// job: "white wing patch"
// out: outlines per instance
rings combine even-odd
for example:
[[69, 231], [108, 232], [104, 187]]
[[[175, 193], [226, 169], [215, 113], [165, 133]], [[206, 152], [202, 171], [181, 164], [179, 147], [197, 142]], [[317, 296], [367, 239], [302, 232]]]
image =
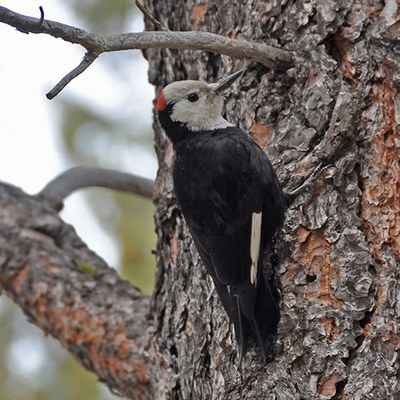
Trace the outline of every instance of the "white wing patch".
[[250, 280], [253, 285], [257, 285], [257, 279], [258, 265], [260, 246], [261, 236], [262, 216], [262, 212], [257, 213], [252, 213], [251, 235], [250, 242], [250, 254], [252, 263], [250, 270]]

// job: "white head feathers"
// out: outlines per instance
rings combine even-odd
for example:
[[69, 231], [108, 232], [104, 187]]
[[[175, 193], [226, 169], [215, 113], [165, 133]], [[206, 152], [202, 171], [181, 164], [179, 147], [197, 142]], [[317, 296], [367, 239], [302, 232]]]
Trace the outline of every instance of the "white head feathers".
[[178, 81], [170, 84], [164, 88], [162, 92], [165, 100], [165, 107], [169, 104], [173, 104], [172, 110], [170, 115], [171, 120], [183, 123], [192, 131], [211, 130], [232, 126], [233, 125], [222, 117], [222, 113], [224, 101], [223, 97], [219, 92], [215, 90], [218, 84], [210, 84], [200, 81], [187, 80], [185, 81]]

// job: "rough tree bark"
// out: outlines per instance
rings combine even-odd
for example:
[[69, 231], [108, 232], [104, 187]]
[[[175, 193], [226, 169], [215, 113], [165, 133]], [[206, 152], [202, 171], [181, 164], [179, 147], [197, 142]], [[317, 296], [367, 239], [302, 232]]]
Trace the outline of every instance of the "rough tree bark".
[[115, 270], [111, 268], [79, 239], [72, 227], [64, 223], [44, 196], [33, 197], [12, 186], [0, 183], [0, 293], [4, 292], [18, 304], [30, 320], [45, 332], [56, 338], [80, 363], [93, 372], [114, 391], [133, 399], [151, 399], [153, 387], [150, 371], [152, 356], [145, 351], [152, 336], [153, 324], [149, 312], [149, 298], [119, 277]]
[[[292, 51], [295, 57], [295, 67], [285, 72], [273, 71], [251, 64], [245, 77], [231, 89], [226, 106], [227, 119], [252, 133], [255, 139], [264, 144], [285, 188], [289, 190], [302, 182], [320, 162], [330, 166], [310, 191], [297, 197], [289, 208], [279, 249], [280, 261], [275, 273], [281, 284], [281, 319], [276, 360], [266, 367], [261, 366], [255, 354], [246, 362], [241, 374], [237, 368], [235, 344], [210, 279], [205, 273], [175, 202], [171, 180], [172, 148], [156, 124], [156, 148], [160, 164], [155, 202], [157, 232], [159, 236], [156, 286], [152, 301], [156, 333], [153, 343], [156, 359], [153, 374], [162, 372], [156, 398], [185, 399], [393, 399], [400, 397], [398, 352], [400, 347], [399, 332], [400, 303], [399, 284], [400, 240], [399, 94], [400, 66], [398, 7], [395, 1], [289, 1], [171, 0], [162, 2], [147, 0], [146, 4], [156, 18], [172, 30], [205, 30], [229, 36], [281, 46]], [[146, 50], [150, 66], [150, 81], [159, 89], [169, 82], [181, 79], [202, 79], [213, 81], [224, 74], [242, 67], [246, 63], [209, 53]]]
[[203, 268], [175, 202], [171, 178], [172, 148], [156, 123], [156, 148], [160, 166], [155, 192], [156, 226], [158, 236], [156, 287], [151, 300], [123, 281], [80, 241], [71, 227], [65, 226], [44, 198], [33, 198], [10, 186], [0, 184], [0, 287], [17, 302], [33, 322], [55, 337], [84, 364], [112, 388], [132, 399], [395, 399], [400, 397], [398, 352], [399, 348], [400, 295], [398, 282], [400, 262], [400, 144], [398, 128], [400, 99], [398, 93], [400, 81], [399, 16], [396, 1], [306, 0], [245, 0], [237, 4], [229, 0], [168, 0], [163, 2], [147, 0], [147, 6], [157, 19], [173, 30], [203, 30], [278, 46], [291, 51], [295, 59], [293, 69], [279, 71], [205, 52], [169, 50], [149, 50], [145, 52], [150, 64], [150, 80], [159, 89], [171, 81], [190, 78], [214, 81], [226, 73], [247, 65], [249, 71], [230, 91], [226, 108], [227, 118], [250, 132], [261, 145], [267, 145], [267, 151], [287, 191], [298, 187], [321, 163], [328, 166], [311, 189], [297, 196], [288, 209], [282, 236], [277, 243], [276, 255], [270, 261], [280, 293], [282, 315], [277, 342], [277, 358], [267, 366], [261, 365], [256, 354], [250, 352], [241, 371], [237, 369], [236, 345], [229, 325], [209, 278]]

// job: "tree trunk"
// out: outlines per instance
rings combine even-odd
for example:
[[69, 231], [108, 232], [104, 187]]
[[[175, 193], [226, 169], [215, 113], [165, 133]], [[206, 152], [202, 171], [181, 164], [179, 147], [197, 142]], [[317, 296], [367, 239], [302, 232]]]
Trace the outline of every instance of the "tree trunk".
[[398, 96], [400, 55], [398, 45], [399, 19], [396, 1], [287, 1], [173, 0], [163, 1], [147, 0], [146, 4], [156, 18], [173, 30], [203, 30], [280, 46], [293, 52], [296, 67], [286, 71], [272, 71], [260, 66], [209, 53], [191, 51], [147, 50], [146, 55], [150, 63], [150, 80], [159, 90], [168, 83], [182, 79], [202, 79], [213, 81], [227, 73], [248, 65], [248, 73], [228, 92], [226, 108], [227, 119], [247, 131], [261, 144], [267, 144], [266, 150], [286, 190], [291, 190], [300, 185], [320, 163], [328, 166], [311, 189], [296, 197], [288, 208], [282, 236], [278, 244], [279, 262], [275, 272], [281, 293], [281, 317], [275, 361], [264, 367], [254, 352], [247, 357], [241, 373], [237, 366], [237, 346], [227, 319], [211, 282], [202, 265], [175, 201], [171, 176], [173, 157], [171, 145], [156, 123], [156, 149], [160, 164], [155, 202], [157, 231], [159, 238], [156, 286], [152, 301], [156, 332], [152, 345], [156, 358], [152, 371], [159, 376], [156, 399], [394, 399], [400, 396], [398, 359], [400, 303], [398, 276], [400, 256], [400, 145], [398, 131], [400, 101]]

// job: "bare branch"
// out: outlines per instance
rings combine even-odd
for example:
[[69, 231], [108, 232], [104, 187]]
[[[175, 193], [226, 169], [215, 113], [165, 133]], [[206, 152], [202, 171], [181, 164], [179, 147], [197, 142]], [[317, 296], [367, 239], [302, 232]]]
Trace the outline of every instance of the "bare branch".
[[45, 95], [50, 100], [52, 99], [62, 91], [68, 83], [69, 83], [75, 78], [82, 73], [97, 59], [98, 55], [91, 52], [87, 52], [84, 57], [81, 63], [73, 70], [69, 73], [50, 91]]
[[[45, 20], [40, 24], [41, 20], [16, 13], [4, 7], [0, 7], [0, 21], [14, 27], [18, 30], [25, 33], [44, 33], [84, 47], [92, 55], [99, 55], [105, 52], [140, 49], [157, 48], [186, 49], [208, 51], [240, 59], [246, 59], [260, 63], [270, 68], [287, 68], [293, 64], [293, 57], [289, 51], [260, 43], [228, 38], [217, 34], [206, 32], [174, 32], [168, 31], [127, 33], [112, 35], [100, 35], [57, 22]], [[77, 71], [74, 70], [64, 79], [68, 80]], [[80, 74], [80, 67], [85, 66], [84, 61], [77, 69]]]
[[42, 6], [39, 6], [40, 16], [39, 25], [41, 26], [43, 24], [44, 18], [44, 11]]
[[87, 187], [103, 187], [136, 194], [148, 198], [152, 198], [154, 187], [154, 182], [149, 179], [118, 171], [105, 169], [94, 167], [89, 167], [79, 166], [68, 170], [58, 176], [50, 182], [39, 192], [38, 196], [45, 199], [51, 206], [58, 210], [62, 209], [62, 204], [64, 199], [73, 192], [79, 189]]
[[135, 0], [135, 3], [136, 5], [146, 18], [157, 28], [162, 31], [169, 31], [169, 29], [154, 17], [145, 7], [139, 0]]
[[151, 373], [154, 354], [147, 350], [153, 335], [152, 319], [149, 315], [149, 298], [120, 278], [115, 270], [107, 266], [105, 262], [85, 245], [72, 227], [64, 223], [46, 203], [24, 193], [20, 189], [0, 183], [0, 288], [21, 307], [31, 322], [55, 338], [87, 368], [93, 372], [112, 389], [131, 399], [145, 400], [154, 398], [155, 375]]

